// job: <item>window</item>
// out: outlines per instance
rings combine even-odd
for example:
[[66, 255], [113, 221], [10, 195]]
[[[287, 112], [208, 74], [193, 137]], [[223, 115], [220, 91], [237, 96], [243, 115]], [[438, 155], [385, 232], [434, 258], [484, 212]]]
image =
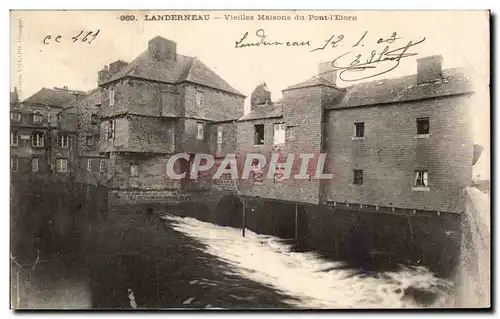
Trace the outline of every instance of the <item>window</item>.
[[284, 124], [282, 123], [276, 123], [278, 124], [274, 124], [274, 143], [275, 145], [280, 144], [284, 144], [285, 142], [285, 135], [286, 129]]
[[196, 136], [197, 140], [203, 140], [204, 138], [204, 127], [202, 122], [197, 122], [197, 132]]
[[99, 168], [100, 172], [105, 172], [106, 170], [106, 162], [103, 158], [102, 160], [101, 158]]
[[96, 125], [98, 123], [98, 119], [97, 114], [91, 114], [91, 123], [92, 125]]
[[68, 170], [68, 160], [66, 159], [58, 158], [60, 159], [56, 159], [56, 168], [57, 172], [67, 172]]
[[424, 117], [426, 118], [417, 118], [416, 123], [417, 121], [417, 134], [420, 135], [425, 134], [429, 134], [429, 127], [430, 129], [429, 122], [429, 117]]
[[264, 143], [264, 126], [263, 124], [259, 124], [254, 126], [255, 131], [254, 144], [255, 145], [263, 145]]
[[92, 159], [88, 159], [87, 162], [87, 171], [90, 172], [92, 171]]
[[354, 170], [354, 175], [353, 184], [356, 185], [363, 185], [363, 170]]
[[32, 172], [38, 172], [39, 170], [39, 159], [37, 158], [32, 158], [31, 162], [32, 168]]
[[130, 165], [130, 175], [133, 177], [138, 177], [139, 175], [139, 165], [135, 163], [134, 163]]
[[419, 171], [415, 171], [415, 187], [428, 187], [428, 172], [425, 170], [417, 170]]
[[57, 122], [59, 126], [61, 126], [64, 118], [63, 118], [62, 114], [58, 113], [60, 114], [57, 114]]
[[222, 140], [223, 128], [224, 127], [220, 126], [218, 127], [217, 128], [217, 144], [222, 144]]
[[44, 134], [39, 132], [35, 133], [33, 133], [32, 140], [32, 146], [35, 147], [43, 147], [44, 145]]
[[106, 136], [108, 140], [114, 140], [115, 138], [115, 127], [116, 121], [114, 120], [109, 120], [106, 125]]
[[10, 145], [13, 146], [18, 146], [19, 134], [16, 132], [12, 131], [10, 136]]
[[93, 145], [93, 137], [91, 136], [87, 136], [86, 139], [86, 144], [89, 145]]
[[199, 90], [198, 89], [196, 96], [196, 103], [197, 107], [202, 107], [204, 104], [204, 92]]
[[21, 113], [19, 112], [11, 112], [10, 114], [10, 118], [12, 121], [19, 122], [21, 121]]
[[354, 123], [354, 131], [355, 129], [354, 136], [357, 137], [364, 137], [364, 122], [360, 122], [362, 123]]
[[43, 116], [39, 112], [35, 112], [37, 113], [32, 114], [32, 122], [35, 123], [41, 123], [43, 120]]
[[57, 136], [57, 144], [59, 148], [68, 148], [69, 144], [69, 137], [70, 136], [61, 134]]
[[114, 88], [110, 88], [109, 91], [109, 105], [112, 106], [115, 104], [115, 92]]
[[18, 172], [19, 166], [18, 158], [16, 157], [11, 157], [10, 162], [11, 167], [11, 171], [16, 172]]

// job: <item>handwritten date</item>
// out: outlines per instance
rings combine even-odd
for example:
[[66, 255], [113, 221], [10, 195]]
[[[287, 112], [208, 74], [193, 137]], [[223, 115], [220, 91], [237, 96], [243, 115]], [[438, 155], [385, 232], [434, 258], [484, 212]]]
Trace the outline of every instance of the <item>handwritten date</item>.
[[[96, 38], [99, 34], [100, 33], [100, 29], [99, 28], [96, 32], [90, 31], [82, 31], [76, 35], [70, 38], [71, 43], [81, 42], [79, 43], [86, 43], [91, 44]], [[64, 39], [62, 35], [58, 34], [60, 35], [58, 35], [54, 37], [52, 35], [48, 35], [43, 39], [42, 43], [46, 45], [48, 45], [54, 42], [59, 43]]]

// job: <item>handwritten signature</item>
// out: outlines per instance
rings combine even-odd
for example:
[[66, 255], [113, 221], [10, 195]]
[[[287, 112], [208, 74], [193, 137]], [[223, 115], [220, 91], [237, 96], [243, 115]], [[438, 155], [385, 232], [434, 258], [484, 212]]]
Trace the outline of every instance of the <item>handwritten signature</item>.
[[[353, 59], [349, 51], [335, 58], [332, 62], [332, 71], [340, 71], [338, 75], [341, 80], [348, 82], [357, 81], [381, 75], [390, 72], [398, 67], [402, 59], [417, 55], [419, 54], [415, 52], [409, 52], [409, 49], [418, 45], [424, 42], [426, 39], [425, 37], [420, 40], [415, 42], [411, 41], [400, 47], [393, 49], [387, 44], [382, 51], [372, 50], [367, 57], [362, 54], [356, 54]], [[347, 64], [342, 63], [345, 59], [347, 58]]]

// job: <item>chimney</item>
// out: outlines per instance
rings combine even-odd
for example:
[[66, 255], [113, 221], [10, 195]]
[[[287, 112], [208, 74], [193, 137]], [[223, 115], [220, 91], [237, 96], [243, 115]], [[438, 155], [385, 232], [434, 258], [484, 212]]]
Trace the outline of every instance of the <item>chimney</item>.
[[442, 79], [442, 61], [443, 59], [441, 55], [434, 55], [426, 57], [417, 59], [417, 84], [427, 83], [435, 81]]
[[337, 75], [337, 71], [333, 69], [332, 62], [333, 61], [329, 61], [325, 62], [320, 62], [318, 66], [318, 76], [330, 82], [335, 86], [336, 86]]
[[129, 64], [128, 63], [122, 60], [118, 60], [114, 62], [112, 62], [109, 66], [109, 72], [108, 76], [112, 76], [119, 72], [120, 71], [125, 67]]
[[176, 61], [177, 54], [176, 49], [176, 42], [169, 40], [159, 36], [158, 36], [148, 41], [148, 49], [155, 60], [160, 61], [170, 60], [171, 61]]
[[255, 88], [251, 95], [251, 110], [253, 111], [257, 105], [266, 105], [271, 103], [271, 93], [267, 87], [266, 83], [264, 82]]
[[108, 67], [106, 64], [103, 69], [99, 71], [98, 72], [98, 85], [101, 84], [106, 81], [109, 77], [109, 72]]
[[65, 90], [68, 90], [68, 86], [63, 86], [64, 91]]

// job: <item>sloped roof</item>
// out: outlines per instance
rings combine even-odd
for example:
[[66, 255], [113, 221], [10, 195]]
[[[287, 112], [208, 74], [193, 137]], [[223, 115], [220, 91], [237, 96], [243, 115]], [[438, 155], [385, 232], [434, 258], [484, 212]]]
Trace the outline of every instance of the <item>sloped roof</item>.
[[62, 107], [66, 105], [77, 99], [77, 95], [84, 95], [86, 92], [78, 91], [71, 91], [56, 89], [58, 90], [43, 88], [34, 94], [23, 101], [23, 103], [30, 103], [43, 104], [51, 106]]
[[281, 102], [278, 102], [274, 104], [268, 104], [258, 105], [248, 114], [238, 120], [239, 121], [245, 121], [263, 119], [278, 118], [283, 116], [282, 111], [283, 111]]
[[340, 103], [332, 104], [326, 107], [332, 109], [346, 107], [351, 107], [369, 105], [390, 103], [415, 100], [473, 92], [470, 79], [466, 74], [464, 70], [460, 68], [443, 70], [443, 78], [435, 82], [421, 84], [417, 84], [417, 74], [401, 77], [367, 82], [356, 84], [346, 88], [346, 91]]
[[321, 77], [317, 76], [314, 76], [306, 80], [291, 86], [290, 86], [284, 90], [289, 90], [308, 87], [316, 86], [321, 85], [335, 88], [340, 89], [333, 83]]
[[177, 83], [187, 81], [245, 97], [244, 95], [236, 90], [199, 60], [197, 58], [180, 55], [177, 55], [176, 61], [170, 60], [157, 61], [152, 55], [149, 50], [146, 50], [121, 70], [112, 76], [107, 80], [103, 82], [103, 84], [111, 82], [127, 76], [132, 76], [157, 81], [169, 83]]

